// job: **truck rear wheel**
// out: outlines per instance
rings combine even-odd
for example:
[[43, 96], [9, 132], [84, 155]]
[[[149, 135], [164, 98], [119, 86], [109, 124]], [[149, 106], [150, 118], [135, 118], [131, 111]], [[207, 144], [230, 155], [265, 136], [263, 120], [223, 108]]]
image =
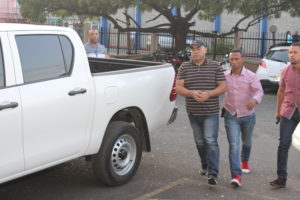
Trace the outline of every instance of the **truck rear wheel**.
[[94, 156], [93, 163], [93, 167], [96, 177], [104, 184], [110, 186], [114, 186], [123, 184], [129, 181], [133, 177], [137, 170], [140, 163], [142, 152], [142, 144], [141, 135], [138, 129], [131, 124], [127, 122], [120, 121], [116, 121], [109, 124], [106, 131], [101, 147], [98, 153]]

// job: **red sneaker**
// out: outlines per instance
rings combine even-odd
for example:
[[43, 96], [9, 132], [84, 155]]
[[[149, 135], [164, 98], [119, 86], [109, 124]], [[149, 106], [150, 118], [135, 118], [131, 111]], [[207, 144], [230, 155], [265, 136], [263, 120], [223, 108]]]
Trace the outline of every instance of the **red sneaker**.
[[242, 172], [246, 174], [250, 173], [250, 170], [249, 166], [248, 161], [242, 161], [241, 164]]
[[236, 175], [235, 174], [233, 178], [230, 182], [230, 184], [234, 186], [235, 187], [240, 187], [242, 183], [241, 177], [240, 177]]

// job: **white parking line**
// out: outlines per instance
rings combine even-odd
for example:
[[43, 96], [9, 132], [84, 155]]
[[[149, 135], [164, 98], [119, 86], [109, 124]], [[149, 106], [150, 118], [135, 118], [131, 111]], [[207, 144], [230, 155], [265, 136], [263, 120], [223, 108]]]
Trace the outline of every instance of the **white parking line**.
[[[171, 189], [178, 185], [186, 183], [198, 184], [196, 185], [200, 186], [204, 186], [208, 184], [200, 183], [200, 185], [198, 180], [194, 180], [187, 178], [183, 178], [175, 181], [171, 182], [166, 185], [151, 192], [145, 194], [141, 196], [134, 199], [135, 200], [145, 200], [155, 196]], [[258, 199], [269, 200], [278, 200], [280, 199], [276, 198], [260, 194], [253, 192], [238, 191], [236, 192], [242, 193], [248, 196], [257, 197]], [[221, 185], [217, 185], [212, 187], [220, 188], [228, 190], [230, 188]]]
[[154, 196], [164, 192], [171, 189], [172, 188], [176, 186], [190, 181], [189, 179], [185, 178], [181, 179], [179, 179], [166, 185], [151, 192], [145, 194], [133, 200], [143, 200], [148, 199]]

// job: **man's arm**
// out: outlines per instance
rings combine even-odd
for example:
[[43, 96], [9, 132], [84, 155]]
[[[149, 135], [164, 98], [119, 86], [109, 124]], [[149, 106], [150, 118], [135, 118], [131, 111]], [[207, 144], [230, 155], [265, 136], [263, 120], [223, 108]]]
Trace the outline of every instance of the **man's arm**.
[[250, 110], [254, 109], [254, 107], [262, 101], [262, 98], [264, 94], [261, 84], [257, 77], [254, 74], [253, 79], [250, 84], [250, 85], [252, 92], [252, 97], [246, 105], [247, 109]]
[[281, 107], [284, 99], [284, 95], [285, 89], [284, 87], [279, 87], [277, 94], [277, 103], [276, 112], [275, 119], [278, 120], [279, 120], [280, 116]]
[[176, 80], [176, 91], [179, 95], [187, 97], [191, 97], [195, 99], [197, 101], [201, 100], [200, 99], [200, 95], [198, 91], [189, 90], [184, 87], [184, 85], [185, 81], [183, 80]]
[[203, 102], [212, 97], [220, 96], [222, 94], [226, 91], [227, 87], [227, 83], [224, 81], [220, 81], [222, 82], [217, 82], [217, 84], [218, 86], [213, 90], [202, 92], [200, 92], [200, 102]]
[[224, 93], [225, 93], [226, 89], [227, 89], [227, 85], [226, 81], [220, 81], [222, 82], [217, 82], [217, 86], [218, 85], [214, 90], [208, 91], [209, 95], [209, 97], [214, 97], [219, 96]]

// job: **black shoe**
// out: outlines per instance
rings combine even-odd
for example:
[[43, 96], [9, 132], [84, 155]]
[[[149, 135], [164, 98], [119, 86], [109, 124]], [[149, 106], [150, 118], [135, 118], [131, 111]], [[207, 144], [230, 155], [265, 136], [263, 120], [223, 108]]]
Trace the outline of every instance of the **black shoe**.
[[208, 184], [212, 185], [216, 185], [217, 183], [217, 178], [215, 176], [211, 175], [209, 175], [208, 178]]
[[271, 182], [270, 181], [270, 185], [276, 188], [282, 188], [286, 187], [286, 183], [287, 179], [282, 178], [278, 177], [278, 178]]

